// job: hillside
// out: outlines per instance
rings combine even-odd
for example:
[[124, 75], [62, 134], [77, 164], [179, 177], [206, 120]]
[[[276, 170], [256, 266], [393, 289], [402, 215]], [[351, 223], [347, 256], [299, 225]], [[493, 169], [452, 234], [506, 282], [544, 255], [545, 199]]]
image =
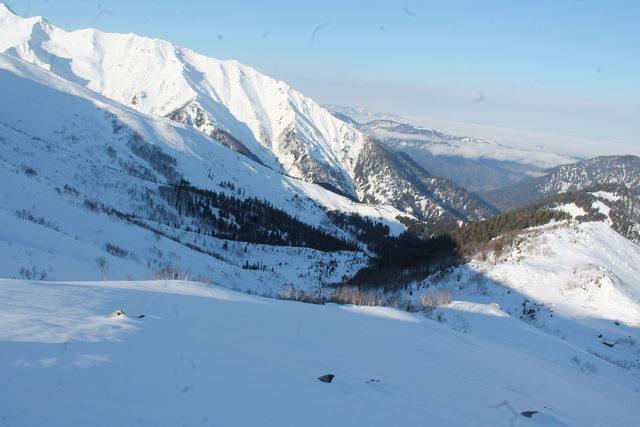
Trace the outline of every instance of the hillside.
[[[483, 221], [465, 223], [461, 225], [453, 224], [438, 228], [406, 218], [400, 218], [407, 227], [407, 232], [395, 239], [388, 241], [383, 250], [370, 260], [369, 264], [344, 283], [346, 285], [403, 293], [411, 282], [433, 274], [440, 274], [452, 267], [463, 266], [475, 257], [486, 257], [490, 254], [508, 250], [523, 236], [534, 230], [556, 224], [604, 224], [612, 234], [631, 244], [640, 242], [640, 197], [637, 192], [617, 184], [603, 184], [575, 192], [565, 193], [544, 199], [524, 207], [494, 216]], [[590, 249], [596, 253], [597, 245]], [[575, 238], [576, 243], [582, 240]]]
[[594, 221], [603, 222], [611, 227], [616, 232], [637, 244], [640, 243], [640, 196], [637, 191], [632, 190], [622, 184], [601, 184], [580, 191], [565, 193], [550, 198], [544, 199], [534, 204], [531, 208], [550, 208], [565, 212], [581, 222]]
[[[509, 315], [537, 328], [544, 333], [576, 346], [637, 378], [640, 374], [640, 361], [638, 343], [640, 336], [640, 288], [637, 281], [637, 273], [640, 269], [640, 248], [616, 233], [605, 222], [591, 222], [563, 221], [529, 229], [517, 236], [511, 243], [493, 251], [479, 253], [464, 264], [425, 278], [408, 287], [416, 300], [426, 293], [450, 292], [453, 299], [482, 304], [494, 303]], [[443, 321], [453, 327], [456, 321], [449, 314]]]
[[602, 156], [578, 162], [560, 166], [547, 170], [543, 176], [527, 179], [513, 186], [484, 193], [482, 197], [498, 209], [505, 211], [526, 205], [541, 199], [563, 193], [577, 191], [602, 184], [621, 184], [633, 190], [640, 190], [640, 157], [628, 155], [629, 156]]
[[[493, 213], [488, 206], [448, 180], [437, 178], [421, 168], [403, 169], [394, 153], [348, 124], [336, 118], [312, 100], [288, 86], [236, 61], [225, 61], [203, 56], [189, 49], [177, 47], [166, 41], [141, 37], [134, 34], [113, 34], [91, 29], [66, 32], [40, 17], [20, 18], [0, 3], [0, 51], [33, 64], [71, 82], [78, 84], [149, 116], [165, 117], [200, 131], [216, 141], [277, 172], [317, 184], [366, 203], [387, 204], [429, 221], [480, 219]], [[454, 188], [455, 197], [449, 195]]]
[[380, 119], [354, 125], [368, 135], [381, 141], [391, 149], [408, 155], [423, 168], [438, 176], [446, 178], [472, 192], [480, 192], [508, 186], [537, 175], [546, 167], [573, 161], [569, 157], [506, 146], [487, 139], [455, 136], [435, 130], [387, 119]]
[[[280, 4], [261, 2], [163, 4], [159, 2], [14, 2], [22, 16], [0, 2], [0, 427], [392, 426], [591, 427], [639, 425], [640, 413], [640, 145], [624, 145], [634, 137], [632, 106], [616, 94], [630, 82], [616, 67], [630, 46], [607, 43], [607, 58], [596, 60], [576, 42], [618, 40], [629, 12], [602, 20], [593, 5], [582, 10], [536, 7], [534, 15], [578, 25], [569, 32], [561, 25], [540, 26], [526, 6], [509, 7], [502, 27], [490, 23], [495, 14], [487, 5], [457, 9], [438, 4]], [[232, 59], [217, 59], [167, 41], [122, 31], [172, 38], [220, 58], [238, 58], [291, 80], [292, 86]], [[325, 101], [362, 103], [406, 116], [372, 112], [362, 107], [321, 106], [294, 86]], [[507, 51], [512, 67], [490, 67]], [[61, 27], [32, 12], [54, 17]]]
[[[356, 203], [319, 186], [279, 174], [211, 140], [197, 131], [164, 119], [151, 118], [18, 59], [0, 53], [0, 88], [12, 103], [0, 103], [0, 158], [3, 182], [11, 183], [0, 188], [3, 252], [11, 262], [0, 263], [3, 277], [20, 277], [22, 269], [44, 273], [49, 278], [146, 278], [168, 267], [190, 272], [189, 277], [207, 277], [218, 283], [250, 289], [269, 287], [275, 292], [284, 283], [303, 281], [307, 274], [325, 274], [315, 264], [338, 265], [334, 281], [363, 263], [362, 245], [353, 230], [335, 225], [331, 211], [357, 215], [397, 236], [404, 228], [395, 218], [399, 212], [387, 206], [373, 207]], [[191, 201], [184, 206], [174, 203], [182, 182], [187, 182]], [[194, 202], [197, 193], [208, 192], [197, 213], [188, 209]], [[292, 266], [289, 274], [278, 266], [287, 252], [285, 263]], [[268, 224], [255, 222], [254, 218], [272, 218]], [[262, 253], [271, 253], [273, 266], [263, 257]], [[311, 281], [308, 286], [317, 286], [327, 278]], [[337, 248], [351, 251], [332, 254]]]
[[[497, 308], [475, 304], [453, 303], [449, 312], [466, 322], [466, 329], [452, 330], [449, 324], [388, 308], [305, 304], [252, 297], [211, 286], [186, 282], [75, 282], [55, 283], [1, 280], [0, 289], [0, 373], [6, 393], [0, 394], [2, 425], [132, 425], [262, 425], [285, 426], [364, 425], [371, 426], [435, 424], [441, 426], [477, 425], [479, 418], [488, 425], [537, 426], [570, 426], [633, 425], [637, 415], [638, 379], [565, 340], [546, 334]], [[336, 375], [330, 384], [317, 380], [323, 374]], [[109, 318], [109, 314], [121, 308], [126, 314]], [[535, 410], [530, 419], [520, 414]]]
[[[449, 153], [470, 158], [479, 158], [505, 160], [532, 165], [538, 168], [546, 169], [580, 160], [609, 155], [631, 155], [640, 156], [640, 146], [632, 142], [624, 143], [613, 142], [614, 137], [604, 138], [577, 137], [564, 134], [542, 132], [529, 129], [487, 125], [476, 122], [449, 120], [419, 115], [399, 115], [376, 111], [361, 107], [353, 107], [338, 105], [324, 105], [328, 110], [346, 120], [361, 124], [392, 121], [403, 126], [409, 126], [419, 130], [433, 131], [445, 135], [454, 140], [451, 145], [437, 143], [433, 145], [429, 144], [423, 149], [438, 155], [445, 155]], [[406, 134], [403, 129], [401, 139], [419, 139]]]

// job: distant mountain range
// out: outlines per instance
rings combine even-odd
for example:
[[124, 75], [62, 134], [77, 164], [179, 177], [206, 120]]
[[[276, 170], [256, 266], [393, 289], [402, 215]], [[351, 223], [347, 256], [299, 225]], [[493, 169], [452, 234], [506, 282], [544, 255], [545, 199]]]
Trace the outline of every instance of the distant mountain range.
[[[549, 166], [573, 162], [575, 158], [534, 150], [511, 147], [497, 143], [491, 140], [452, 135], [444, 132], [410, 124], [395, 116], [366, 114], [366, 110], [334, 106], [329, 106], [330, 111], [337, 117], [350, 123], [367, 135], [381, 141], [393, 151], [407, 154], [420, 166], [434, 175], [446, 178], [474, 193], [487, 191], [511, 185], [532, 176], [536, 176]], [[360, 123], [357, 118], [371, 120]]]
[[570, 164], [560, 166], [547, 170], [543, 176], [524, 180], [515, 185], [481, 194], [483, 198], [497, 208], [503, 211], [507, 211], [533, 202], [540, 199], [558, 194], [577, 191], [598, 185], [607, 184], [621, 184], [632, 190], [640, 190], [640, 157], [628, 155], [630, 156], [602, 156]]

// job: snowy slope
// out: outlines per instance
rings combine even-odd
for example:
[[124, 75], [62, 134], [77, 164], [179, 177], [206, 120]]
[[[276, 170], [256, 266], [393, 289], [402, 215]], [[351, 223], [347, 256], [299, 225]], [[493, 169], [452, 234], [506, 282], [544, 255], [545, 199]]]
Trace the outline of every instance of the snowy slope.
[[[185, 282], [97, 282], [55, 283], [1, 280], [0, 285], [0, 373], [0, 424], [10, 426], [43, 425], [87, 426], [138, 425], [181, 425], [366, 426], [411, 425], [466, 426], [573, 426], [634, 425], [638, 412], [640, 380], [567, 342], [547, 334], [495, 310], [474, 310], [472, 305], [460, 304], [455, 308], [465, 315], [471, 328], [466, 334], [420, 315], [378, 307], [320, 306], [253, 297], [201, 284]], [[330, 373], [336, 375], [331, 384], [319, 382], [317, 377]], [[107, 316], [119, 308], [127, 314], [113, 318]], [[530, 419], [519, 414], [525, 411], [539, 411]]]
[[[369, 203], [391, 204], [403, 211], [412, 211], [425, 219], [479, 219], [490, 214], [491, 210], [458, 187], [456, 198], [446, 197], [453, 184], [436, 179], [422, 170], [408, 172], [400, 170], [391, 153], [347, 123], [337, 119], [313, 101], [281, 82], [273, 79], [235, 61], [222, 61], [200, 55], [188, 49], [176, 47], [168, 42], [129, 34], [110, 34], [91, 29], [67, 32], [52, 25], [42, 18], [19, 18], [0, 3], [0, 51], [27, 61], [148, 115], [170, 118], [197, 129], [239, 152], [276, 170], [309, 182], [321, 183], [339, 192]], [[363, 170], [375, 175], [363, 175]]]
[[574, 219], [582, 221], [602, 221], [618, 233], [636, 244], [640, 244], [640, 196], [637, 191], [632, 190], [621, 184], [602, 184], [594, 187], [590, 187], [580, 191], [563, 194], [537, 202], [537, 206], [568, 211]]
[[[131, 149], [131, 140], [136, 135], [142, 147], [155, 147], [175, 161], [172, 171], [200, 188], [240, 198], [258, 198], [287, 213], [297, 220], [342, 238], [349, 237], [333, 225], [326, 212], [330, 210], [357, 214], [388, 225], [393, 235], [405, 229], [395, 218], [400, 212], [390, 207], [359, 204], [316, 185], [282, 175], [209, 139], [197, 131], [166, 119], [154, 119], [18, 59], [0, 53], [0, 90], [9, 102], [0, 102], [0, 157], [2, 182], [12, 184], [0, 186], [1, 244], [3, 255], [0, 270], [4, 277], [20, 277], [22, 269], [38, 272], [55, 279], [148, 278], [158, 269], [169, 266], [190, 272], [189, 277], [198, 277], [238, 288], [277, 294], [279, 286], [291, 283], [310, 288], [351, 275], [366, 261], [362, 253], [328, 253], [302, 248], [278, 248], [225, 242], [207, 235], [189, 235], [184, 219], [157, 192], [169, 179]], [[91, 207], [93, 203], [146, 220], [152, 231]], [[114, 255], [104, 249], [108, 243], [129, 251], [126, 257]], [[108, 266], [106, 275], [98, 264], [99, 258], [106, 258]], [[164, 238], [153, 232], [164, 230]]]
[[[121, 153], [123, 133], [135, 132], [149, 143], [157, 146], [176, 158], [178, 172], [191, 182], [204, 188], [226, 190], [220, 183], [223, 179], [239, 185], [246, 195], [260, 198], [312, 225], [320, 225], [325, 219], [322, 210], [336, 210], [355, 213], [385, 221], [396, 234], [404, 230], [394, 218], [401, 212], [385, 206], [375, 207], [359, 204], [316, 185], [281, 175], [234, 152], [185, 127], [163, 119], [155, 119], [137, 113], [81, 87], [6, 55], [0, 55], [0, 71], [2, 91], [11, 102], [0, 104], [0, 117], [4, 139], [5, 160], [15, 164], [31, 165], [43, 173], [52, 174], [72, 185], [78, 171], [67, 168], [56, 168], [56, 162], [49, 158], [58, 156], [89, 170], [111, 162], [109, 152], [105, 153], [105, 144], [111, 144], [117, 155], [130, 156]], [[47, 156], [39, 157], [39, 151], [48, 152]], [[113, 197], [117, 195], [105, 191], [106, 196]], [[20, 138], [26, 142], [21, 146], [17, 143]], [[114, 168], [105, 166], [106, 174]], [[18, 146], [9, 151], [12, 145]]]
[[[43, 172], [34, 178], [26, 176], [12, 165], [2, 161], [0, 180], [6, 183], [0, 190], [0, 277], [17, 277], [44, 278], [51, 280], [145, 279], [175, 274], [183, 278], [193, 278], [231, 288], [263, 294], [277, 296], [283, 286], [292, 284], [311, 291], [324, 283], [340, 281], [343, 276], [351, 276], [366, 263], [367, 257], [360, 252], [323, 252], [307, 248], [281, 247], [229, 241], [187, 232], [157, 223], [153, 224], [163, 235], [103, 213], [90, 210], [84, 204], [84, 196], [56, 187], [45, 181]], [[127, 252], [108, 251], [108, 244]], [[247, 264], [261, 269], [246, 269]]]
[[[579, 222], [572, 220], [530, 229], [500, 252], [479, 255], [468, 263], [438, 275], [429, 277], [413, 286], [413, 298], [419, 299], [422, 294], [442, 289], [452, 292], [454, 299], [487, 305], [494, 302], [505, 313], [596, 356], [640, 378], [640, 286], [638, 282], [640, 271], [640, 248], [614, 231], [604, 222]], [[444, 322], [455, 328], [464, 323], [453, 306], [442, 308]], [[564, 205], [559, 208], [581, 216], [577, 206]]]
[[[293, 98], [300, 97], [282, 82], [278, 82], [234, 61], [221, 61], [201, 56], [187, 49], [180, 49], [165, 41], [140, 37], [133, 34], [111, 34], [89, 29], [69, 33], [52, 25], [40, 17], [23, 19], [0, 7], [0, 17], [3, 31], [0, 49], [51, 71], [66, 79], [78, 82], [97, 92], [147, 114], [157, 116], [167, 116], [188, 104], [214, 111], [204, 111], [204, 122], [213, 121], [209, 126], [218, 127], [231, 133], [268, 165], [276, 168], [278, 151], [276, 140], [295, 120], [294, 107], [309, 111], [310, 106], [295, 104]], [[322, 134], [323, 143], [330, 144], [336, 137], [334, 128], [312, 129]], [[325, 159], [335, 166], [337, 159]], [[283, 166], [287, 170], [295, 165], [289, 163]]]

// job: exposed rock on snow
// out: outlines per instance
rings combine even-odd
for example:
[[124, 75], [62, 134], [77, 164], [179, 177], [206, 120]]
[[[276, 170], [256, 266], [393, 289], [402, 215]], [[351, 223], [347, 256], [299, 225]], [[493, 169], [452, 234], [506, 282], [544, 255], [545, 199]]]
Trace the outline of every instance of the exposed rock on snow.
[[331, 383], [335, 377], [335, 375], [333, 374], [327, 374], [320, 376], [318, 379], [322, 382], [327, 383]]

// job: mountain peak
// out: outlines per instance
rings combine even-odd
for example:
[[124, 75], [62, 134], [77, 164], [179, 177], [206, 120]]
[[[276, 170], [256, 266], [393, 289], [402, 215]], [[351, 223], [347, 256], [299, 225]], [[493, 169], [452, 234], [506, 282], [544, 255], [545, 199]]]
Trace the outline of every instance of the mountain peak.
[[37, 16], [26, 18], [21, 16], [12, 9], [5, 3], [0, 1], [0, 19], [4, 19], [9, 18], [22, 21], [27, 20], [37, 22], [44, 22], [50, 24], [41, 16]]
[[[53, 26], [46, 19], [41, 16], [27, 17], [29, 18], [22, 17], [9, 7], [6, 3], [0, 2], [0, 21], [5, 30], [16, 30], [16, 28], [8, 28], [14, 26], [24, 27], [26, 25], [32, 26], [38, 24], [44, 28], [52, 28]], [[6, 43], [6, 40], [2, 41]]]
[[6, 4], [4, 2], [0, 2], [0, 16], [7, 14], [8, 14], [16, 16], [18, 15]]
[[66, 31], [41, 20], [8, 17], [0, 28], [0, 52], [11, 51], [13, 55], [147, 115], [166, 118], [191, 126], [224, 145], [277, 171], [305, 181], [319, 184], [367, 203], [390, 205], [425, 220], [478, 219], [490, 214], [483, 204], [465, 191], [437, 179], [415, 164], [403, 170], [406, 161], [357, 129], [354, 125], [338, 119], [314, 101], [281, 82], [236, 61], [219, 60], [177, 47], [170, 42], [127, 34], [106, 33], [95, 30]]

